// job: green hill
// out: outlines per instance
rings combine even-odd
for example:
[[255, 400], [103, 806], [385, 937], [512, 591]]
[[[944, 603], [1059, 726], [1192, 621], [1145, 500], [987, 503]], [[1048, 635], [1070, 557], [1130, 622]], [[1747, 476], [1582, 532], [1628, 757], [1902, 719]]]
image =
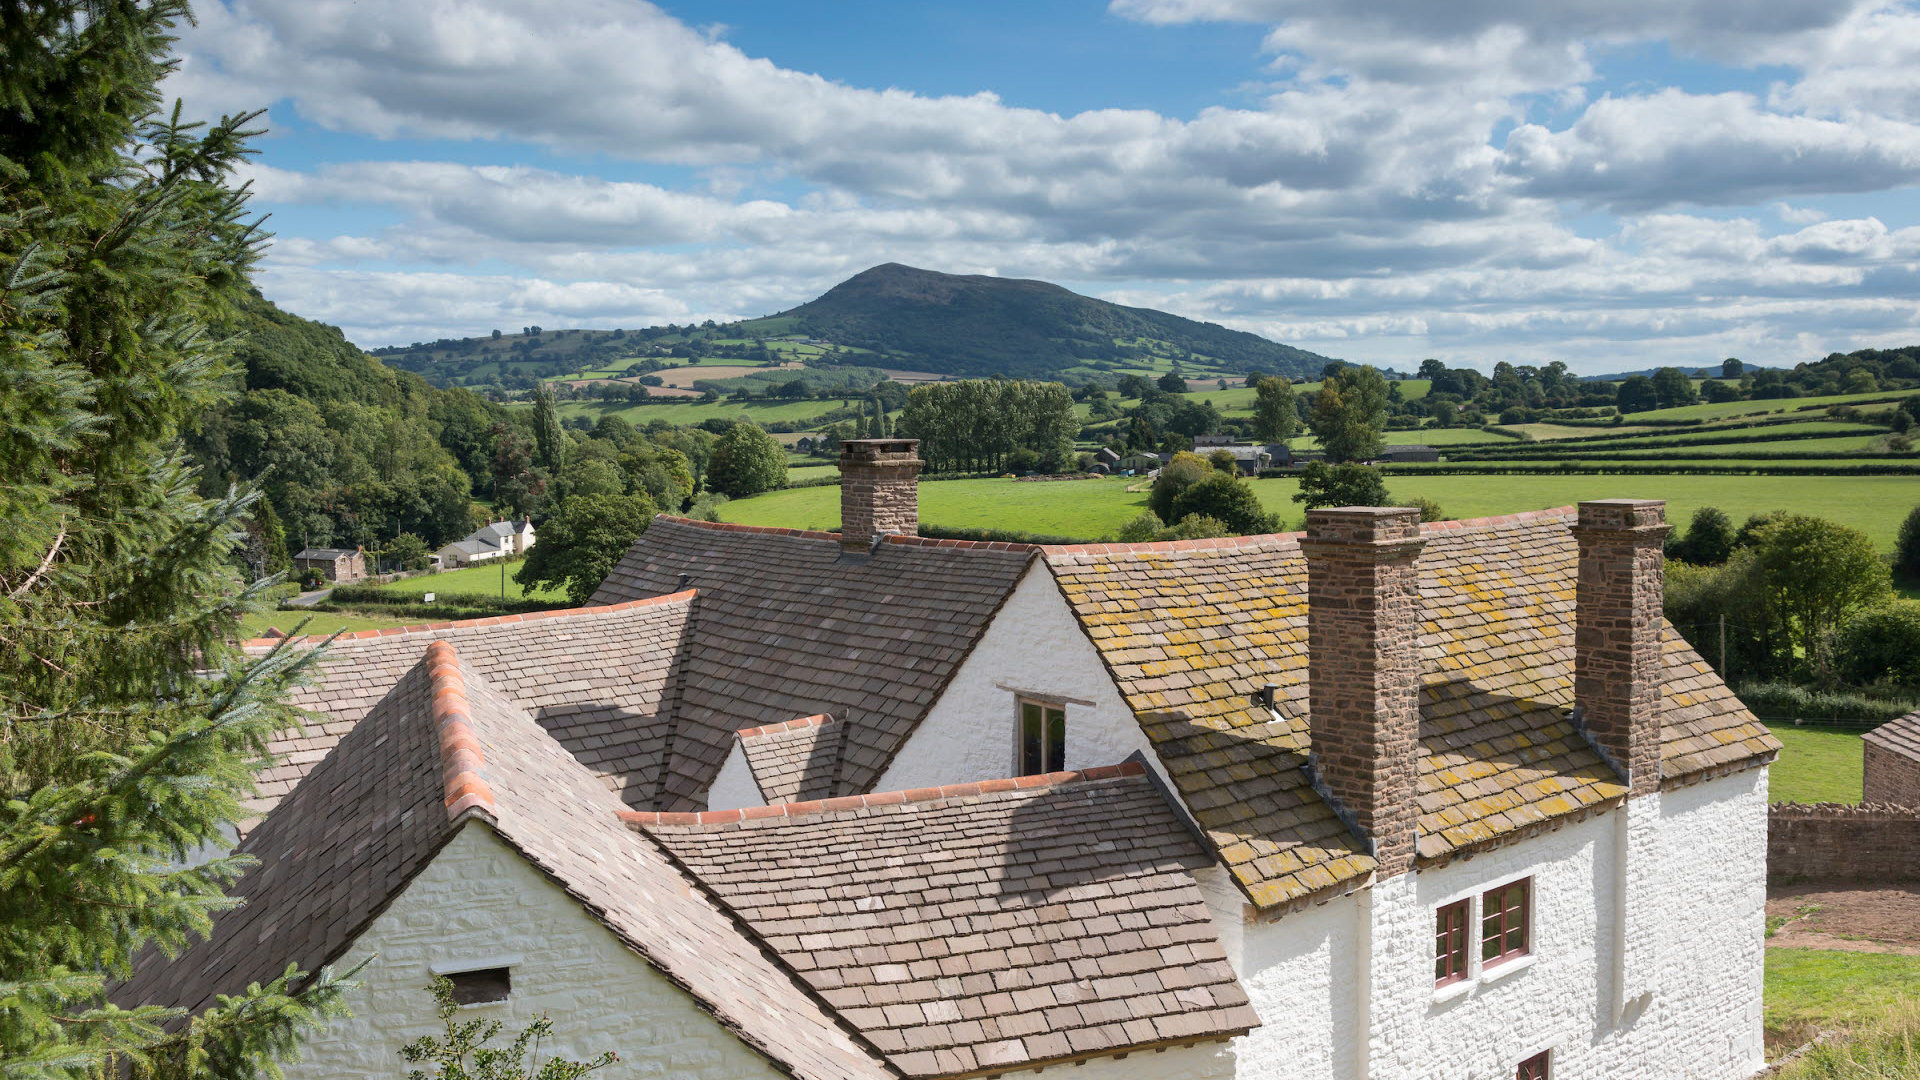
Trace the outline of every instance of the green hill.
[[[980, 276], [956, 276], [890, 263], [857, 274], [815, 300], [764, 320], [842, 347], [867, 350], [888, 358], [893, 366], [967, 376], [1051, 377], [1067, 369], [1154, 359], [1181, 359], [1186, 364], [1226, 372], [1263, 371], [1298, 376], [1317, 376], [1329, 358], [1246, 333], [1145, 308], [1127, 307], [1085, 297], [1048, 282]], [[757, 320], [739, 325], [743, 332], [754, 332]]]

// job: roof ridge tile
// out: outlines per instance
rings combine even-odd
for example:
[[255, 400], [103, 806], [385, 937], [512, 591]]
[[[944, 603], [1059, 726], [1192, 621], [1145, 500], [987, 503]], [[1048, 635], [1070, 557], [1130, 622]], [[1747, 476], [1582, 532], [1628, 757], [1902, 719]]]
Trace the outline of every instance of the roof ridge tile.
[[825, 713], [819, 713], [779, 723], [738, 730], [734, 734], [741, 739], [754, 738], [814, 727], [822, 727], [837, 721], [833, 715]]
[[940, 799], [977, 796], [1015, 790], [1030, 790], [1074, 783], [1144, 775], [1145, 767], [1140, 761], [1126, 761], [1119, 764], [1009, 778], [937, 786], [736, 809], [694, 812], [619, 811], [617, 817], [631, 827], [732, 824], [744, 821], [781, 817], [795, 817], [880, 806], [935, 801]]
[[456, 820], [471, 809], [491, 815], [495, 808], [494, 795], [487, 778], [487, 765], [483, 745], [473, 726], [471, 709], [466, 690], [465, 674], [453, 645], [438, 639], [428, 647], [425, 656], [426, 673], [430, 681], [430, 709], [437, 736], [445, 804], [450, 820]]

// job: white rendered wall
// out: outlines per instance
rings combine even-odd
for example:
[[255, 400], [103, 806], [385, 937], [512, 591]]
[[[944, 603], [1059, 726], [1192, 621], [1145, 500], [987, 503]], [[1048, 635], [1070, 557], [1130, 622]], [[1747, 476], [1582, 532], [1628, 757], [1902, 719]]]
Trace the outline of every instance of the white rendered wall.
[[[1376, 883], [1371, 889], [1243, 929], [1235, 966], [1264, 1026], [1234, 1043], [1240, 1077], [1271, 1080], [1507, 1080], [1520, 1060], [1550, 1049], [1555, 1080], [1736, 1080], [1753, 1075], [1763, 1064], [1761, 1009], [1765, 887], [1766, 779], [1762, 769], [1629, 801], [1629, 806], [1465, 860]], [[1433, 985], [1433, 929], [1438, 906], [1529, 875], [1534, 879], [1532, 955], [1437, 992]]]
[[731, 749], [708, 791], [706, 809], [721, 810], [763, 806], [767, 804], [763, 794], [751, 772], [741, 740], [736, 737], [732, 741]]
[[407, 1072], [398, 1048], [423, 1034], [442, 1032], [427, 991], [431, 968], [490, 967], [511, 960], [512, 997], [506, 1003], [464, 1007], [457, 1019], [497, 1018], [504, 1023], [502, 1046], [543, 1012], [554, 1019], [554, 1037], [542, 1044], [542, 1057], [565, 1056], [583, 1060], [612, 1048], [622, 1060], [593, 1076], [610, 1080], [669, 1076], [691, 1080], [772, 1080], [780, 1074], [638, 956], [480, 823], [467, 825], [355, 943], [337, 969], [374, 957], [358, 978], [362, 986], [346, 998], [354, 1017], [334, 1020], [307, 1042], [301, 1061], [286, 1069], [290, 1080], [353, 1078], [391, 1080]]
[[1094, 648], [1083, 633], [1049, 571], [1038, 562], [1030, 568], [938, 700], [872, 790], [885, 791], [1004, 778], [1015, 774], [1016, 691], [1068, 700], [1064, 768], [1075, 769], [1117, 764], [1139, 749], [1157, 772], [1159, 761]]
[[1226, 1042], [1207, 1042], [1188, 1047], [1175, 1047], [1160, 1051], [1134, 1052], [1123, 1058], [1110, 1057], [1094, 1058], [1075, 1064], [1064, 1064], [1039, 1070], [1010, 1073], [1009, 1076], [1025, 1078], [1038, 1076], [1044, 1080], [1189, 1080], [1230, 1080], [1237, 1075], [1235, 1055]]

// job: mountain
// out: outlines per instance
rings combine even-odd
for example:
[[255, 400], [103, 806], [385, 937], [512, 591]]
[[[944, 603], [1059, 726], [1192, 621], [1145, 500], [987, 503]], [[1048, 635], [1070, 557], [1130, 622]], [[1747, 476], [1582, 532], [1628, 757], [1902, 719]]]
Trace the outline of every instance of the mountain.
[[1315, 378], [1330, 358], [1250, 334], [1149, 309], [1122, 306], [1080, 295], [1048, 282], [975, 275], [961, 277], [889, 262], [856, 275], [812, 301], [769, 318], [739, 324], [743, 331], [789, 329], [839, 346], [881, 354], [890, 366], [970, 376], [1052, 377], [1068, 369], [1145, 359], [1175, 357], [1229, 372], [1259, 371]]

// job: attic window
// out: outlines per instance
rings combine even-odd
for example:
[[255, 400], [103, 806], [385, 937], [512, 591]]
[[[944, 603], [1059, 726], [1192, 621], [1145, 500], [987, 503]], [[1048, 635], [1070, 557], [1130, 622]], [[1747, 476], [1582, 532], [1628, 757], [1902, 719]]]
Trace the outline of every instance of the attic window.
[[1062, 770], [1064, 766], [1065, 718], [1065, 705], [1058, 702], [1020, 698], [1018, 702], [1017, 775], [1034, 775]]
[[492, 1003], [508, 1000], [511, 990], [510, 967], [499, 967], [444, 973], [452, 986], [453, 998], [456, 1004], [465, 1005]]

